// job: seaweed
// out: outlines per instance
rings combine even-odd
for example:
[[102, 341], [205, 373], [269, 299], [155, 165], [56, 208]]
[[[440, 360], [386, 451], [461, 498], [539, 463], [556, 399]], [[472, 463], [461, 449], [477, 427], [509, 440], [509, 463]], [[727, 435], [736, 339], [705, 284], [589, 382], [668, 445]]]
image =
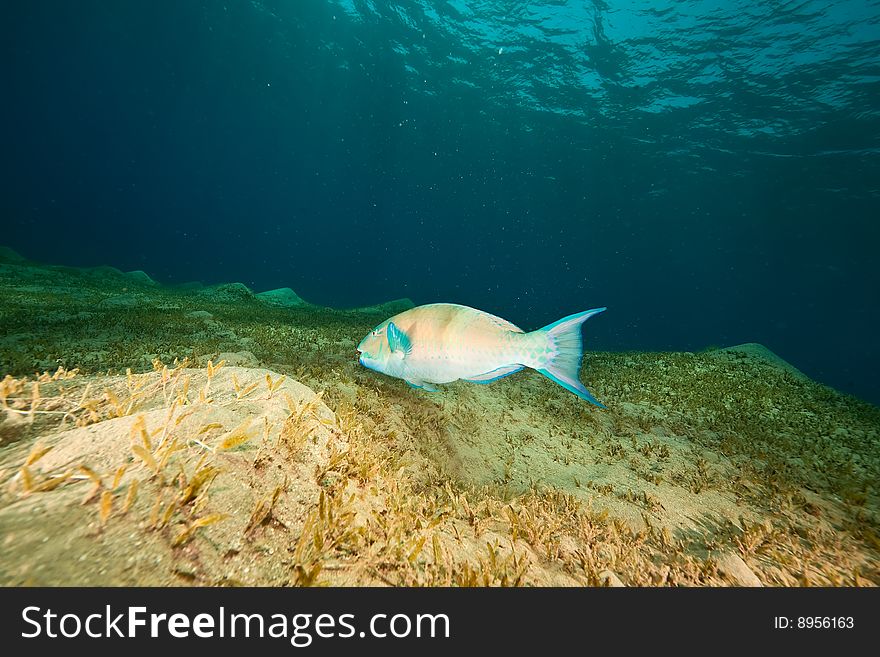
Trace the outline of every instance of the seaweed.
[[[452, 385], [432, 397], [360, 368], [352, 355], [357, 340], [385, 316], [310, 307], [276, 308], [251, 299], [233, 301], [157, 286], [137, 293], [144, 304], [126, 307], [101, 306], [100, 301], [122, 291], [122, 284], [40, 270], [46, 293], [17, 292], [14, 281], [0, 292], [5, 330], [18, 341], [0, 344], [0, 440], [9, 448], [3, 470], [5, 502], [31, 504], [82, 489], [85, 505], [96, 501], [97, 525], [148, 533], [152, 542], [174, 549], [174, 559], [215, 548], [198, 530], [213, 525], [209, 537], [231, 533], [248, 538], [222, 559], [284, 566], [278, 584], [381, 583], [396, 585], [722, 585], [715, 555], [735, 552], [765, 584], [880, 584], [878, 524], [880, 465], [880, 410], [749, 356], [718, 353], [591, 353], [584, 378], [609, 409], [596, 413], [537, 375], [524, 372], [487, 387]], [[86, 427], [110, 420], [130, 423], [130, 447], [99, 468], [91, 458], [62, 463], [46, 457], [59, 446], [38, 438], [64, 428]], [[191, 420], [200, 408], [236, 409], [267, 403], [280, 410], [279, 421], [240, 425], [227, 431], [225, 422]], [[235, 514], [239, 522], [218, 524], [230, 507], [216, 504], [230, 470], [250, 480], [254, 494]], [[246, 350], [270, 367], [255, 379], [229, 372], [225, 353]], [[291, 397], [293, 379], [320, 392], [301, 401]], [[682, 521], [680, 499], [706, 515]], [[285, 475], [303, 472], [311, 483], [292, 488]], [[33, 324], [35, 307], [45, 310], [46, 321]], [[246, 580], [224, 572], [218, 583]], [[743, 518], [728, 519], [730, 508], [741, 510]]]

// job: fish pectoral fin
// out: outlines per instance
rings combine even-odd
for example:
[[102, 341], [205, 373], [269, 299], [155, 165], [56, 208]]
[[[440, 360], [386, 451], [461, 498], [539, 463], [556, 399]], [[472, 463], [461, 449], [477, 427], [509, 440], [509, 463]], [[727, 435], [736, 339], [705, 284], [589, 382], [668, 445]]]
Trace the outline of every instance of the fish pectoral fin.
[[505, 366], [498, 368], [477, 376], [465, 379], [464, 380], [471, 382], [483, 384], [487, 384], [510, 375], [523, 369], [523, 365], [515, 364], [513, 365]]
[[412, 345], [408, 335], [392, 322], [387, 325], [387, 336], [389, 347], [392, 353], [401, 358], [409, 354], [412, 350]]
[[421, 381], [414, 381], [406, 380], [406, 382], [410, 387], [414, 388], [421, 389], [431, 392], [437, 392], [438, 388], [432, 384], [427, 382]]

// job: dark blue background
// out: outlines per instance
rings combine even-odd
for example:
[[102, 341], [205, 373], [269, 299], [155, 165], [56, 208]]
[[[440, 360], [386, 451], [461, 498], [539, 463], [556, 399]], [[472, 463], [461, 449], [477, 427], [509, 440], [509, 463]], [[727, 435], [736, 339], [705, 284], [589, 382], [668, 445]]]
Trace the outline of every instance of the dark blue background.
[[[479, 66], [432, 64], [430, 77], [411, 74], [421, 50], [467, 57], [466, 46], [422, 25], [423, 47], [401, 23], [381, 16], [357, 20], [332, 3], [306, 0], [288, 3], [198, 2], [5, 2], [0, 17], [4, 77], [0, 113], [3, 161], [0, 195], [3, 242], [36, 260], [75, 265], [111, 264], [122, 269], [143, 269], [162, 282], [241, 281], [258, 290], [288, 285], [312, 302], [345, 308], [409, 295], [416, 303], [455, 301], [493, 312], [529, 329], [573, 312], [606, 304], [610, 311], [588, 324], [589, 345], [597, 349], [689, 349], [759, 341], [819, 380], [879, 402], [877, 327], [880, 120], [877, 111], [878, 83], [869, 79], [853, 90], [851, 108], [797, 115], [801, 128], [776, 137], [757, 131], [746, 139], [729, 137], [735, 116], [766, 116], [768, 123], [807, 108], [773, 102], [732, 74], [696, 106], [668, 112], [623, 112], [659, 91], [613, 83], [634, 60], [626, 44], [599, 38], [582, 55], [608, 81], [605, 112], [582, 90], [567, 88], [548, 91], [548, 97], [589, 108], [582, 117], [530, 107], [500, 81], [530, 75], [523, 62], [490, 52]], [[841, 76], [842, 63], [787, 79], [788, 88], [810, 90]], [[667, 85], [686, 87], [691, 73]], [[470, 72], [472, 84], [452, 83]]]

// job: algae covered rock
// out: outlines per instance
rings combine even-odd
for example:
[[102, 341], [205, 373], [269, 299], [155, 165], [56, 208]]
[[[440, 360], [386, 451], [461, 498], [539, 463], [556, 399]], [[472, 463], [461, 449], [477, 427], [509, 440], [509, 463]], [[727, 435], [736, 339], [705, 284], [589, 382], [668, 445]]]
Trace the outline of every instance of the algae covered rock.
[[201, 294], [212, 297], [218, 301], [244, 301], [254, 299], [254, 293], [245, 285], [241, 283], [235, 282], [210, 287], [200, 291]]
[[259, 293], [255, 295], [258, 299], [273, 305], [286, 307], [307, 305], [307, 303], [289, 287], [285, 287]]
[[758, 343], [746, 343], [713, 350], [709, 352], [711, 355], [742, 357], [750, 358], [759, 361], [786, 371], [797, 377], [806, 380], [810, 380], [806, 375], [765, 346]]
[[63, 268], [69, 270], [75, 273], [80, 272], [90, 277], [101, 279], [117, 279], [125, 277], [125, 274], [119, 269], [115, 267], [107, 265], [98, 265], [100, 266], [81, 268], [67, 267]]
[[28, 260], [9, 247], [4, 246], [0, 246], [0, 263], [15, 264], [23, 264], [29, 261]]
[[133, 270], [135, 271], [126, 272], [124, 275], [135, 282], [146, 285], [154, 286], [159, 284], [148, 275], [148, 274], [141, 270]]

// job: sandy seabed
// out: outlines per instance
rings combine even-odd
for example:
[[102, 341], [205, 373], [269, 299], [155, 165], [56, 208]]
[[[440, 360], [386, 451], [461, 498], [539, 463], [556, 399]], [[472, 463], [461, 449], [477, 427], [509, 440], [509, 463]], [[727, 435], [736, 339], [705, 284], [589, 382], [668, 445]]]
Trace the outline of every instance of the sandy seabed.
[[347, 312], [309, 305], [288, 288], [257, 294], [242, 285], [160, 287], [142, 272], [41, 266], [0, 248], [0, 585], [558, 585], [567, 586], [880, 585], [878, 506], [880, 474], [880, 409], [812, 381], [765, 348], [754, 344], [694, 353], [588, 353], [581, 378], [608, 410], [596, 409], [535, 373], [527, 370], [487, 386], [456, 383], [431, 394], [357, 366], [356, 342], [380, 321], [412, 305], [407, 299]]

